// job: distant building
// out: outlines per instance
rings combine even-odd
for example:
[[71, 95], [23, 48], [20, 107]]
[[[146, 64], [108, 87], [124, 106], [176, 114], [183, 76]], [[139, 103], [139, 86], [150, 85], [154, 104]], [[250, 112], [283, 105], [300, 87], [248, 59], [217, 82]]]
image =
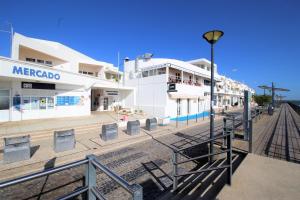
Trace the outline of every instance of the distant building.
[[[184, 120], [207, 115], [210, 108], [210, 81], [211, 66], [210, 61], [203, 59], [192, 60], [187, 62], [173, 59], [153, 58], [140, 58], [142, 59], [128, 60], [124, 62], [124, 79], [126, 85], [136, 89], [136, 104], [129, 106], [143, 110], [149, 114], [158, 117], [171, 117], [174, 121], [175, 119]], [[254, 90], [244, 84], [218, 74], [217, 65], [215, 65], [215, 78], [216, 82], [214, 100], [214, 109], [228, 109], [234, 106], [242, 106], [243, 100], [244, 90], [248, 90], [254, 94]]]

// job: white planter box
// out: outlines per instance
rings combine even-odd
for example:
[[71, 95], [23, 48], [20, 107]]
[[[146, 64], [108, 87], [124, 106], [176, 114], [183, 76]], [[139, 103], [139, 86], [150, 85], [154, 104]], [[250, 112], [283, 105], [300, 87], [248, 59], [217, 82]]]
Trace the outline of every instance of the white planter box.
[[158, 122], [160, 126], [165, 126], [169, 124], [170, 122], [170, 118], [168, 117], [164, 118], [159, 118]]

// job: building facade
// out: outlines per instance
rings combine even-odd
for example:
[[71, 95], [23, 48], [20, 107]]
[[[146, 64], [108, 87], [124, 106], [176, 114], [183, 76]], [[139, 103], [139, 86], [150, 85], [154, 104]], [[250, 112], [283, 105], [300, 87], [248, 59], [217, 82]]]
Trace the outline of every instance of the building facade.
[[119, 72], [118, 68], [109, 63], [98, 61], [80, 53], [62, 44], [55, 42], [26, 37], [15, 32], [13, 39], [12, 50], [12, 58], [0, 57], [0, 122], [57, 117], [66, 117], [90, 115], [92, 111], [110, 111], [115, 109], [120, 106], [124, 106], [124, 102], [126, 98], [131, 98], [134, 88], [124, 87], [122, 80], [122, 72]]
[[[133, 60], [126, 60], [124, 64], [124, 71], [125, 85], [136, 88], [136, 104], [131, 106], [144, 111], [153, 116], [162, 118], [169, 117], [173, 120], [184, 120], [207, 116], [210, 108], [210, 84], [211, 62], [205, 59], [199, 59], [186, 62], [173, 59], [165, 59], [144, 57], [144, 58]], [[218, 74], [217, 65], [215, 65], [215, 78], [216, 82], [214, 90], [215, 92], [213, 104], [215, 109], [219, 110], [224, 109], [228, 109], [232, 107], [238, 107], [243, 105], [243, 100], [244, 90], [248, 90], [254, 94], [254, 90], [244, 84]]]
[[[124, 59], [124, 72], [120, 72], [113, 64], [96, 60], [85, 55], [60, 43], [56, 42], [32, 38], [15, 33], [13, 37], [11, 58], [0, 57], [0, 122], [61, 117], [68, 117], [89, 115], [94, 111], [108, 111], [119, 110], [120, 107], [146, 113], [155, 117], [163, 118], [168, 117], [174, 120], [183, 120], [207, 116], [210, 106], [210, 61], [203, 59], [188, 61], [183, 61], [172, 59], [153, 58], [146, 54], [134, 60]], [[242, 106], [244, 90], [249, 90], [254, 93], [247, 85], [218, 74], [217, 65], [215, 65], [215, 86], [214, 109], [227, 109], [234, 107]]]

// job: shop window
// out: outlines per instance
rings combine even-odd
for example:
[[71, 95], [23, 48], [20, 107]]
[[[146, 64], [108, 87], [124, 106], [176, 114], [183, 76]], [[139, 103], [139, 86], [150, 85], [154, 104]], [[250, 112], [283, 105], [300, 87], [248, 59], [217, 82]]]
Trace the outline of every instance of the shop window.
[[9, 90], [0, 90], [0, 110], [8, 110], [9, 108]]
[[30, 97], [23, 97], [22, 100], [23, 101], [22, 104], [22, 109], [25, 110], [30, 110], [30, 105], [31, 107], [30, 101]]
[[45, 110], [46, 108], [47, 102], [46, 101], [46, 97], [40, 97], [39, 100], [39, 109], [41, 110]]
[[54, 97], [47, 97], [47, 109], [53, 109], [54, 107]]
[[39, 98], [37, 97], [31, 97], [31, 110], [38, 110], [39, 108]]

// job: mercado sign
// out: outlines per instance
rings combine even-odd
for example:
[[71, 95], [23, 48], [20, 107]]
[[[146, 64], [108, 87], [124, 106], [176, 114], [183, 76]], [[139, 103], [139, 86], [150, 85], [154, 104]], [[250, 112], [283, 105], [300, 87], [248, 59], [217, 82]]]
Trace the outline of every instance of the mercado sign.
[[43, 78], [45, 79], [49, 79], [60, 80], [60, 74], [58, 73], [54, 73], [44, 70], [38, 70], [32, 69], [28, 67], [13, 66], [13, 70], [12, 72], [13, 74], [22, 75], [33, 77]]

